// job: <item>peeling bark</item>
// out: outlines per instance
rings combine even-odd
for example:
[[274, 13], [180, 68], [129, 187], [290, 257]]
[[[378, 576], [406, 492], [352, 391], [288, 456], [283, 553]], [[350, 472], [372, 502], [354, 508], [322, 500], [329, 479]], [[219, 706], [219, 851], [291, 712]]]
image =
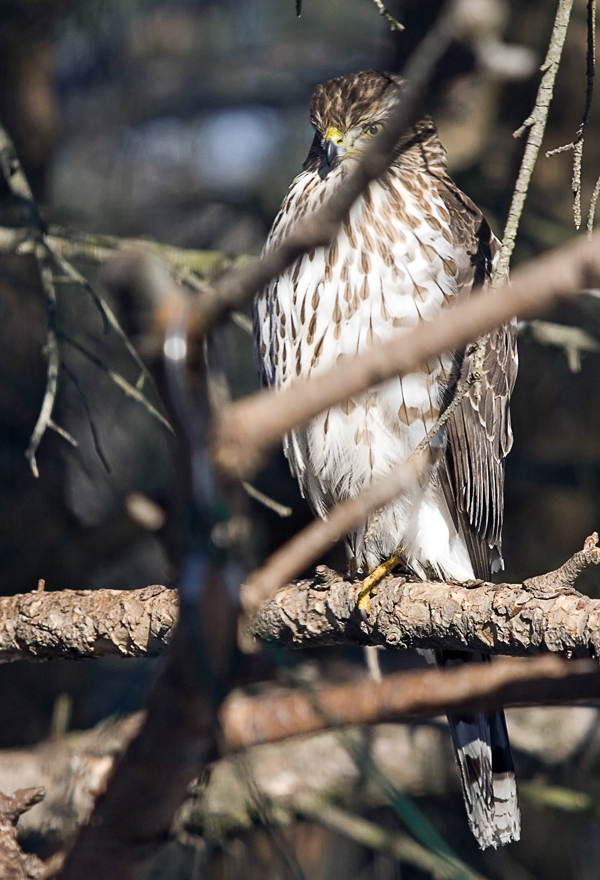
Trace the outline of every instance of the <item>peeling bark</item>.
[[58, 657], [80, 659], [115, 655], [125, 657], [152, 656], [161, 652], [170, 638], [177, 616], [177, 591], [156, 585], [133, 591], [103, 590], [46, 592], [41, 591], [0, 598], [0, 662], [10, 662], [18, 660], [46, 660]]
[[361, 582], [350, 582], [337, 575], [285, 586], [253, 618], [252, 631], [260, 639], [289, 647], [311, 647], [352, 642], [361, 645], [382, 645], [390, 648], [457, 649], [516, 656], [552, 652], [571, 657], [597, 657], [600, 653], [600, 601], [578, 593], [572, 586], [578, 574], [586, 567], [600, 563], [600, 549], [592, 545], [589, 538], [584, 548], [558, 570], [517, 584], [494, 584], [476, 581], [459, 584], [415, 581], [402, 577], [387, 577], [378, 587], [377, 595], [371, 599], [369, 619], [364, 622], [356, 606]]

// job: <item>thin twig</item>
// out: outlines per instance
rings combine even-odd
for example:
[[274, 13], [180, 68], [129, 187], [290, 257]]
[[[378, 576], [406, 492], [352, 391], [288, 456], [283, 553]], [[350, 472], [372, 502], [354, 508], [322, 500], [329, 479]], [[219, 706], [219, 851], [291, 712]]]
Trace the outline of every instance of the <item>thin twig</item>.
[[78, 443], [76, 439], [72, 437], [72, 435], [56, 423], [51, 419], [48, 422], [48, 427], [60, 436], [65, 440], [72, 446], [77, 449]]
[[286, 518], [292, 515], [293, 511], [291, 507], [283, 505], [268, 496], [257, 489], [246, 481], [242, 481], [242, 486], [247, 494], [267, 508], [274, 512], [282, 518]]
[[499, 286], [506, 278], [529, 185], [543, 139], [549, 108], [553, 95], [554, 85], [560, 62], [574, 0], [559, 0], [551, 37], [546, 57], [541, 69], [543, 73], [533, 111], [520, 128], [513, 135], [518, 138], [529, 128], [529, 133], [518, 177], [516, 182], [504, 231], [503, 240], [494, 276], [494, 286]]
[[47, 365], [46, 385], [43, 399], [38, 418], [25, 453], [26, 458], [35, 477], [39, 477], [39, 473], [36, 456], [40, 443], [51, 420], [57, 392], [60, 363], [60, 356], [55, 325], [56, 295], [51, 268], [49, 264], [48, 255], [44, 244], [40, 242], [36, 248], [36, 256], [40, 272], [40, 279], [47, 303], [48, 323], [46, 347]]
[[120, 374], [110, 368], [99, 358], [91, 352], [84, 346], [64, 331], [59, 329], [57, 332], [58, 337], [85, 357], [103, 372], [124, 392], [127, 397], [131, 398], [140, 404], [156, 419], [170, 431], [173, 432], [173, 428], [168, 420], [157, 410], [137, 388], [130, 383]]
[[102, 448], [100, 437], [85, 394], [74, 372], [70, 370], [67, 364], [63, 364], [63, 369], [72, 382], [78, 394], [85, 411], [90, 429], [95, 450], [106, 472], [110, 474], [112, 472], [110, 466]]
[[526, 332], [530, 332], [534, 341], [541, 345], [557, 347], [564, 351], [571, 372], [576, 373], [580, 372], [582, 364], [582, 355], [600, 350], [600, 343], [590, 334], [579, 327], [558, 324], [541, 320], [524, 323], [523, 328]]
[[[147, 379], [153, 385], [150, 373], [120, 326], [114, 314], [102, 297], [97, 294], [89, 283], [64, 257], [54, 246], [53, 238], [48, 235], [12, 142], [4, 127], [0, 123], [0, 169], [16, 202], [26, 209], [27, 221], [31, 227], [24, 232], [20, 230], [3, 230], [0, 239], [6, 248], [11, 248], [18, 253], [33, 253], [38, 264], [41, 283], [47, 301], [48, 323], [46, 350], [48, 362], [45, 392], [40, 412], [25, 454], [35, 477], [39, 476], [36, 458], [37, 451], [47, 428], [55, 429], [76, 446], [75, 441], [53, 423], [52, 414], [57, 394], [59, 372], [61, 363], [56, 323], [56, 279], [51, 263], [56, 263], [64, 275], [59, 278], [61, 282], [66, 280], [79, 285], [90, 295], [101, 313], [106, 330], [110, 326], [117, 334], [142, 372], [135, 389], [114, 371], [107, 371], [113, 380], [125, 393], [134, 398], [171, 430], [170, 424], [149, 402], [141, 393], [141, 388]], [[99, 450], [98, 438], [92, 425], [95, 447]], [[105, 456], [100, 455], [103, 465], [107, 467]]]
[[443, 857], [419, 844], [402, 831], [388, 832], [376, 824], [327, 802], [317, 801], [313, 799], [301, 802], [298, 811], [301, 815], [314, 820], [342, 834], [360, 845], [376, 851], [387, 852], [399, 861], [416, 867], [429, 874], [436, 880], [467, 880], [486, 880], [480, 874], [449, 856]]
[[581, 225], [581, 189], [582, 159], [585, 136], [590, 117], [593, 94], [593, 87], [595, 71], [595, 39], [596, 17], [596, 0], [587, 0], [587, 44], [586, 67], [586, 86], [585, 105], [582, 120], [573, 141], [562, 146], [546, 152], [546, 158], [569, 150], [573, 151], [572, 189], [573, 195], [573, 212], [575, 227], [578, 231]]
[[597, 205], [600, 194], [600, 175], [595, 184], [591, 198], [586, 228], [588, 240], [590, 239], [593, 233], [594, 223]]
[[403, 31], [405, 28], [398, 20], [393, 17], [381, 0], [373, 0], [379, 11], [380, 16], [384, 17], [390, 25], [390, 31]]

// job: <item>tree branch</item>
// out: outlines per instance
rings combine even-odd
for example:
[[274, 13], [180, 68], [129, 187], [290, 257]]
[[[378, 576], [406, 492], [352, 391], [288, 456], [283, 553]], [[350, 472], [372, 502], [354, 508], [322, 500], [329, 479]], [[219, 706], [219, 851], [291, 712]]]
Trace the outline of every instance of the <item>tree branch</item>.
[[494, 293], [482, 292], [444, 312], [435, 322], [423, 322], [411, 333], [395, 337], [373, 349], [351, 358], [324, 374], [298, 381], [281, 392], [263, 391], [225, 407], [215, 431], [213, 454], [221, 470], [229, 476], [248, 478], [263, 464], [267, 454], [289, 430], [348, 398], [397, 375], [411, 372], [444, 351], [462, 348], [509, 321], [516, 315], [523, 318], [535, 317], [559, 300], [577, 296], [582, 289], [600, 284], [600, 232], [588, 241], [580, 237], [549, 254], [531, 261], [513, 274], [512, 281]]
[[43, 880], [47, 875], [44, 864], [36, 855], [23, 853], [18, 843], [16, 826], [20, 816], [25, 813], [44, 798], [44, 788], [18, 789], [9, 797], [0, 792], [0, 872], [3, 880]]
[[0, 598], [0, 664], [25, 659], [37, 661], [59, 657], [83, 659], [114, 655], [127, 657], [152, 656], [162, 651], [170, 637], [177, 617], [177, 591], [160, 586], [150, 586], [140, 590], [128, 591], [110, 590], [84, 591], [36, 592]]
[[[339, 574], [320, 565], [315, 579], [287, 585], [254, 615], [253, 630], [258, 637], [285, 646], [299, 647], [350, 642], [366, 645], [460, 649], [519, 656], [549, 651], [575, 657], [600, 656], [600, 601], [578, 593], [571, 587], [581, 570], [600, 563], [600, 549], [594, 545], [595, 536], [591, 536], [581, 550], [557, 570], [517, 584], [493, 584], [476, 581], [463, 584], [430, 583], [389, 576], [371, 602], [371, 614], [366, 624], [357, 612], [356, 603], [361, 581], [345, 581]], [[38, 661], [60, 657], [78, 659], [115, 655], [123, 657], [153, 656], [162, 652], [170, 638], [178, 615], [177, 591], [157, 585], [130, 591], [107, 590], [38, 592], [0, 598], [0, 663], [26, 659]]]
[[223, 705], [220, 712], [222, 730], [229, 750], [316, 732], [340, 725], [365, 725], [400, 719], [437, 716], [464, 709], [488, 710], [524, 704], [549, 705], [593, 701], [600, 699], [600, 670], [596, 661], [588, 660], [569, 661], [553, 655], [533, 658], [500, 660], [493, 664], [468, 664], [448, 669], [430, 669], [386, 675], [379, 683], [371, 680], [337, 686], [326, 686], [308, 691], [277, 689], [271, 694], [250, 696], [235, 691]]
[[506, 279], [520, 221], [530, 182], [542, 142], [554, 89], [554, 85], [561, 58], [574, 0], [559, 0], [551, 37], [545, 60], [541, 68], [543, 73], [532, 113], [513, 135], [518, 138], [529, 128], [529, 133], [518, 177], [514, 189], [508, 216], [505, 226], [502, 245], [495, 271], [494, 283], [499, 286]]
[[380, 584], [377, 595], [371, 602], [368, 622], [364, 622], [356, 607], [361, 581], [348, 581], [333, 575], [326, 585], [312, 581], [304, 581], [287, 586], [257, 612], [252, 624], [254, 634], [264, 640], [291, 647], [346, 643], [383, 645], [396, 648], [417, 648], [482, 651], [489, 654], [524, 655], [549, 651], [575, 657], [600, 656], [600, 600], [591, 599], [571, 589], [574, 579], [586, 566], [600, 564], [600, 548], [587, 544], [583, 549], [557, 571], [517, 584], [494, 584], [475, 581], [462, 584], [432, 583], [410, 580], [404, 577], [389, 577]]

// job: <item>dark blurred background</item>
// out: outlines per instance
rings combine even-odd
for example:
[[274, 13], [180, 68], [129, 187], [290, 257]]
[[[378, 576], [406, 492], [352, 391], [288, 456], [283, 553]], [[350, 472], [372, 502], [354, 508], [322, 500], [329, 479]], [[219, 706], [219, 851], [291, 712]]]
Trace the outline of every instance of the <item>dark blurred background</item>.
[[[287, 186], [300, 168], [312, 139], [307, 110], [314, 85], [328, 78], [364, 68], [400, 70], [440, 7], [434, 0], [390, 0], [389, 9], [407, 28], [393, 34], [371, 0], [305, 0], [299, 19], [292, 0], [81, 0], [0, 0], [0, 116], [12, 136], [47, 223], [86, 232], [152, 239], [187, 249], [217, 251], [228, 257], [259, 253]], [[134, 588], [176, 580], [168, 523], [132, 515], [132, 493], [141, 493], [167, 511], [177, 466], [175, 445], [163, 427], [66, 342], [61, 346], [68, 369], [61, 381], [56, 419], [79, 441], [78, 451], [48, 432], [38, 455], [40, 478], [35, 481], [23, 457], [44, 391], [45, 306], [33, 266], [26, 258], [2, 256], [0, 265], [0, 590], [4, 595], [32, 590], [43, 577], [47, 589]], [[520, 340], [520, 371], [512, 406], [515, 443], [507, 468], [505, 531], [506, 580], [513, 581], [559, 566], [600, 522], [600, 352], [585, 353], [576, 373], [562, 348], [539, 344], [526, 329]], [[478, 58], [459, 48], [449, 68], [449, 86], [439, 98], [437, 119], [454, 179], [484, 212], [500, 237], [524, 144], [511, 136], [532, 109], [557, 0], [473, 0], [473, 12], [488, 15], [490, 39]], [[153, 661], [0, 665], [0, 748], [34, 743], [48, 736], [58, 698], [69, 695], [71, 727], [86, 728], [115, 713], [125, 714], [139, 707], [157, 663]], [[513, 265], [573, 236], [570, 152], [538, 161], [521, 226]], [[586, 5], [576, 0], [543, 148], [549, 150], [572, 140], [582, 116], [585, 92]], [[566, 819], [534, 808], [522, 850], [525, 867], [488, 868], [493, 877], [600, 878], [597, 858], [552, 858]], [[257, 479], [256, 486], [294, 511], [286, 520], [252, 501], [253, 561], [257, 562], [310, 518], [280, 454]], [[131, 370], [131, 361], [118, 339], [103, 337], [101, 319], [79, 286], [59, 289], [59, 314], [72, 336], [85, 340], [112, 369]], [[236, 397], [255, 389], [250, 336], [233, 322], [220, 335]], [[600, 341], [600, 300], [590, 297], [545, 317], [579, 327]], [[595, 101], [583, 154], [583, 210], [600, 171], [600, 118]], [[112, 297], [115, 312], [144, 355], [136, 313], [130, 301]], [[360, 877], [400, 877], [398, 866], [371, 868]], [[600, 596], [598, 570], [582, 578], [582, 589]], [[96, 452], [86, 408], [90, 409], [109, 473]], [[102, 290], [102, 273], [82, 262], [77, 266]], [[345, 663], [362, 663], [361, 653], [341, 652]], [[575, 829], [569, 826], [560, 847], [576, 840]], [[590, 791], [600, 790], [600, 777], [585, 778]], [[600, 834], [596, 819], [585, 846]], [[1, 223], [12, 222], [7, 208]]]

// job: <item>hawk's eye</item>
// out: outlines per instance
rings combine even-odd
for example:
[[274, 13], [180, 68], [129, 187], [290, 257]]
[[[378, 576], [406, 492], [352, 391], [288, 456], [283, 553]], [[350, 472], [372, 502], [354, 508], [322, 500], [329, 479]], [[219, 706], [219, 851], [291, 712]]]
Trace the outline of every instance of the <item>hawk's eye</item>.
[[375, 123], [368, 126], [363, 130], [363, 134], [371, 136], [375, 136], [379, 134], [383, 127], [383, 123]]

